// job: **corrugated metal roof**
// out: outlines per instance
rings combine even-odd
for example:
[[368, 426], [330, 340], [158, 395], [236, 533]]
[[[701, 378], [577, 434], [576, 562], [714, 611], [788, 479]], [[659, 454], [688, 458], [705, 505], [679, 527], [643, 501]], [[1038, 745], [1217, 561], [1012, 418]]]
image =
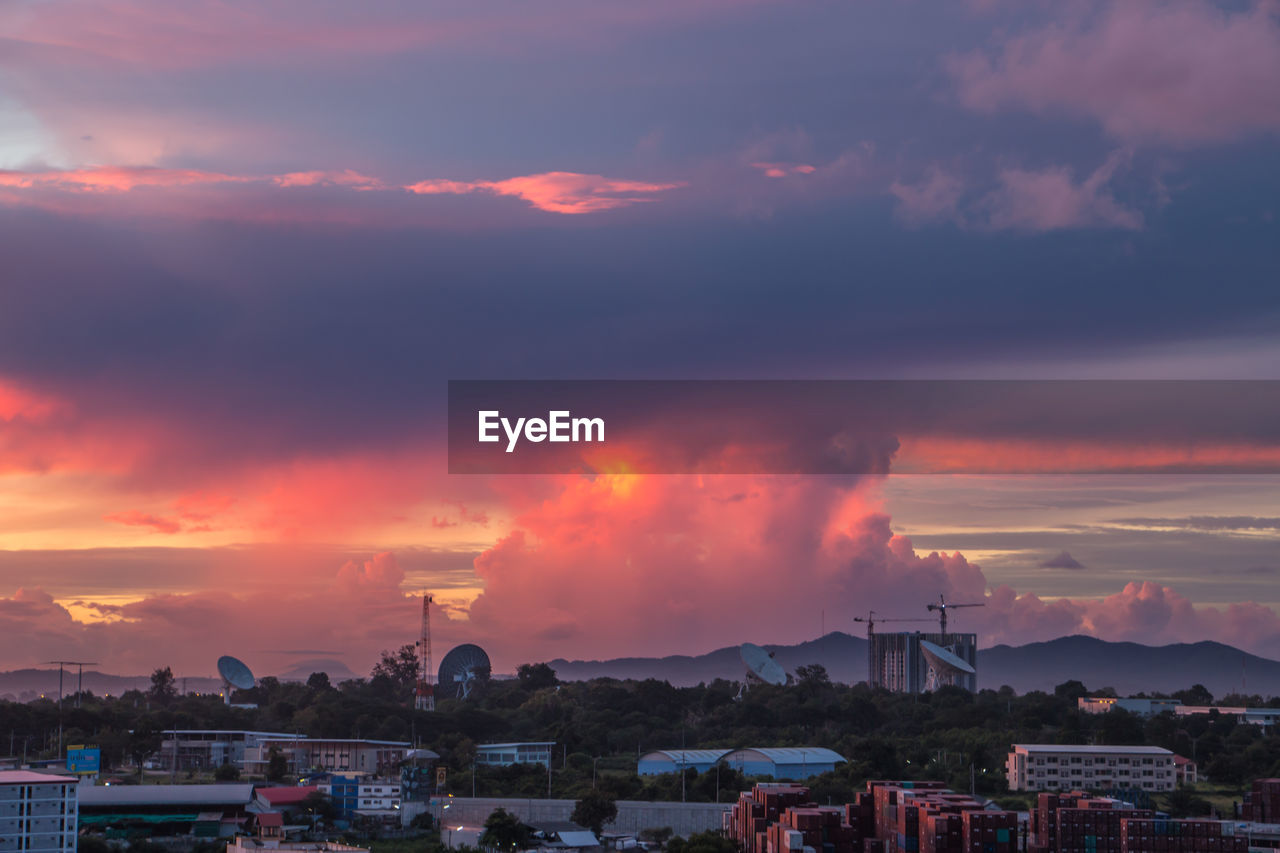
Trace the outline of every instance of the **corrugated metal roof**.
[[253, 799], [253, 785], [246, 783], [225, 784], [171, 785], [144, 785], [78, 786], [78, 798], [81, 806], [169, 805], [200, 805], [249, 804]]
[[479, 744], [474, 748], [488, 750], [504, 748], [509, 748], [525, 746], [536, 746], [540, 747], [549, 746], [554, 746], [556, 742], [527, 742], [505, 743], [499, 743]]
[[786, 747], [784, 748], [746, 748], [734, 751], [727, 757], [731, 760], [740, 756], [745, 757], [745, 753], [754, 753], [777, 764], [801, 764], [806, 762], [821, 763], [847, 761], [844, 757], [830, 749], [814, 747]]
[[1020, 749], [1030, 752], [1050, 752], [1092, 754], [1124, 753], [1131, 754], [1172, 755], [1171, 751], [1163, 748], [1150, 746], [1127, 746], [1036, 744], [1013, 744], [1014, 751]]
[[557, 836], [560, 842], [569, 847], [592, 847], [599, 846], [600, 843], [593, 833], [588, 830], [582, 830], [580, 831], [568, 831], [557, 833]]
[[714, 763], [731, 751], [727, 749], [665, 749], [663, 750], [655, 750], [645, 754], [640, 760], [643, 761], [652, 757], [661, 756], [665, 757], [678, 765], [685, 764]]

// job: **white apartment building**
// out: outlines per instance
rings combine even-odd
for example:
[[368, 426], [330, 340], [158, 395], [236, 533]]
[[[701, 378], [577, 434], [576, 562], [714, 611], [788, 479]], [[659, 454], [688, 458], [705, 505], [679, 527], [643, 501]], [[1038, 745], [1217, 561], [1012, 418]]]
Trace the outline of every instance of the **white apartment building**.
[[1006, 767], [1009, 789], [1022, 791], [1135, 789], [1156, 792], [1173, 790], [1176, 786], [1176, 773], [1173, 752], [1162, 748], [1145, 746], [1118, 746], [1015, 744], [1008, 756]]
[[76, 853], [78, 813], [77, 779], [23, 770], [0, 771], [0, 851], [43, 851], [49, 853]]

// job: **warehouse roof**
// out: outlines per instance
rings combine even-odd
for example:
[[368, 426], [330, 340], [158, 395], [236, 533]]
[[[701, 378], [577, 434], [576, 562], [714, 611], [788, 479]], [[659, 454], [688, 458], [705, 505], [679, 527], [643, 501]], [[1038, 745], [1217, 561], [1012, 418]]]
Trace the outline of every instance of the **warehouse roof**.
[[663, 749], [649, 752], [644, 755], [641, 760], [655, 758], [659, 756], [665, 757], [677, 764], [686, 764], [713, 763], [729, 753], [729, 749]]
[[245, 783], [228, 784], [164, 785], [146, 785], [78, 786], [78, 796], [81, 807], [106, 807], [152, 805], [204, 805], [247, 804], [253, 800], [253, 785]]
[[1113, 746], [1099, 745], [1026, 744], [1014, 744], [1012, 749], [1030, 752], [1048, 752], [1090, 754], [1105, 754], [1119, 752], [1137, 754], [1162, 755], [1173, 755], [1170, 750], [1152, 746], [1137, 746], [1117, 745]]
[[818, 747], [788, 747], [784, 748], [746, 748], [734, 751], [731, 758], [747, 753], [755, 753], [770, 761], [780, 764], [789, 764], [811, 762], [819, 763], [830, 762], [845, 762], [847, 759], [832, 750]]

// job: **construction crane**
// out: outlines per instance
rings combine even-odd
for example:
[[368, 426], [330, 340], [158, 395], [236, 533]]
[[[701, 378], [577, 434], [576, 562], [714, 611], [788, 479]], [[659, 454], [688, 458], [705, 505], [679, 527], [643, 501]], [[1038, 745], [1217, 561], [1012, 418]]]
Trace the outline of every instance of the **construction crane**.
[[430, 631], [430, 606], [434, 597], [428, 592], [424, 592], [420, 639], [417, 643], [419, 654], [419, 670], [414, 709], [430, 711], [435, 711], [433, 661]]
[[928, 618], [877, 618], [875, 612], [869, 610], [866, 618], [860, 617], [854, 617], [853, 622], [865, 622], [868, 626], [867, 634], [868, 646], [868, 685], [874, 687], [880, 684], [880, 679], [876, 676], [874, 633], [875, 622], [919, 622], [932, 621]]
[[954, 608], [983, 607], [986, 603], [968, 603], [962, 604], [946, 602], [944, 596], [940, 594], [939, 599], [939, 603], [933, 603], [927, 604], [928, 611], [936, 611], [939, 613], [940, 629], [940, 634], [947, 635], [947, 610]]

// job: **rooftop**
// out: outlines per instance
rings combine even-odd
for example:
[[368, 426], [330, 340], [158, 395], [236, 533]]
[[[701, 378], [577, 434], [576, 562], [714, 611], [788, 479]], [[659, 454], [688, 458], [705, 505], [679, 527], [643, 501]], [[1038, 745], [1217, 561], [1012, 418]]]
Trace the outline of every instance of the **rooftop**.
[[105, 807], [147, 805], [220, 805], [237, 804], [246, 805], [253, 800], [253, 785], [246, 783], [170, 785], [126, 785], [96, 786], [82, 785], [78, 787], [78, 796], [81, 807]]
[[73, 777], [50, 774], [27, 770], [6, 770], [0, 772], [0, 784], [49, 784], [59, 782], [76, 782], [77, 780]]
[[480, 744], [476, 745], [476, 749], [499, 749], [534, 746], [551, 747], [555, 745], [556, 741], [548, 742], [526, 742], [496, 743]]
[[746, 748], [733, 751], [737, 753], [753, 752], [777, 763], [832, 762], [845, 762], [847, 759], [830, 749], [815, 747], [785, 747], [781, 748]]
[[732, 751], [728, 749], [662, 749], [649, 752], [642, 758], [648, 758], [661, 755], [679, 764], [715, 762]]
[[1119, 745], [1110, 746], [1104, 745], [1072, 745], [1050, 744], [1014, 744], [1013, 749], [1028, 752], [1045, 752], [1087, 754], [1096, 754], [1123, 753], [1168, 756], [1172, 755], [1171, 751], [1160, 747]]
[[304, 786], [287, 786], [260, 788], [257, 791], [257, 795], [272, 806], [290, 805], [300, 803], [308, 796], [318, 791], [317, 786], [311, 785]]

